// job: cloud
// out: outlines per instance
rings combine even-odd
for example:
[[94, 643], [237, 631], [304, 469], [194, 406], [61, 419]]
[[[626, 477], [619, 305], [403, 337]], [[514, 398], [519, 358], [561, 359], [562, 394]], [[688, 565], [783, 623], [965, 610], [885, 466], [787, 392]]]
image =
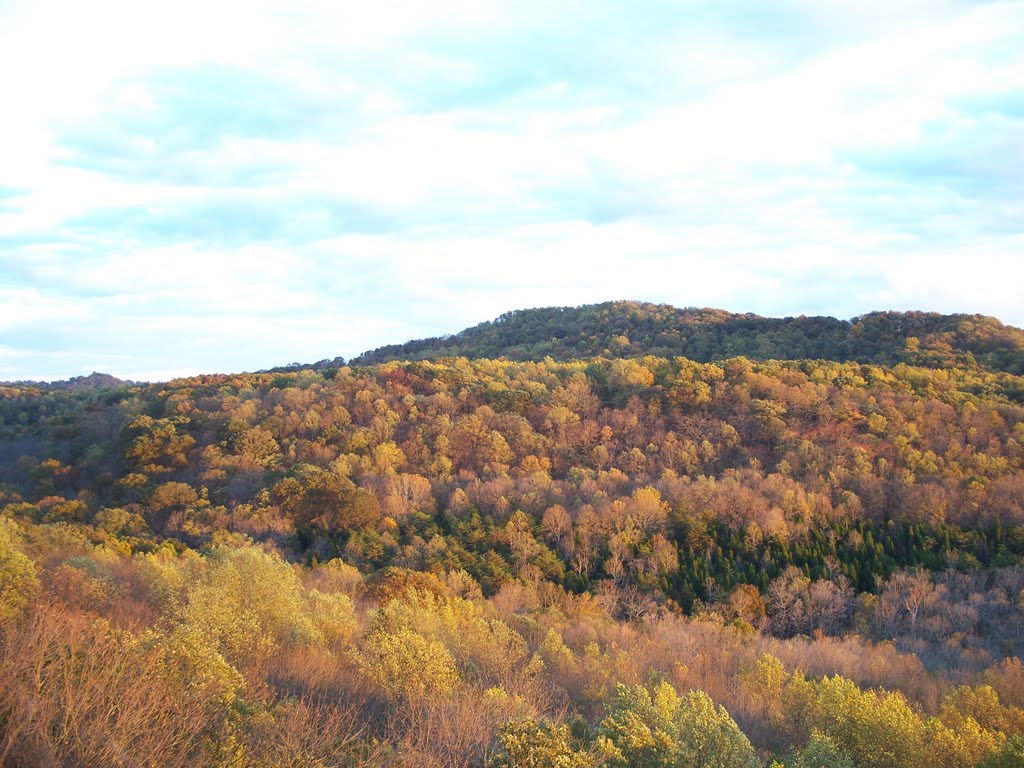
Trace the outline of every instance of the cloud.
[[611, 2], [388, 2], [363, 7], [327, 2], [182, 2], [168, 6], [101, 0], [87, 8], [42, 0], [9, 4], [0, 11], [0, 67], [19, 74], [5, 94], [5, 141], [0, 142], [0, 294], [9, 318], [0, 322], [6, 377], [74, 376], [96, 361], [123, 375], [250, 368], [357, 353], [380, 344], [451, 331], [515, 308], [630, 298], [776, 314], [822, 313], [849, 316], [880, 308], [981, 311], [1024, 325], [1013, 289], [1024, 271], [1022, 136], [1024, 116], [1024, 12], [1019, 3], [905, 0], [896, 12], [837, 0], [791, 0], [764, 7], [741, 3], [648, 3], [642, 10]]
[[85, 302], [71, 302], [54, 297], [34, 288], [0, 288], [0, 304], [5, 308], [0, 318], [0, 332], [7, 333], [42, 323], [52, 323], [83, 322], [90, 318], [91, 310]]

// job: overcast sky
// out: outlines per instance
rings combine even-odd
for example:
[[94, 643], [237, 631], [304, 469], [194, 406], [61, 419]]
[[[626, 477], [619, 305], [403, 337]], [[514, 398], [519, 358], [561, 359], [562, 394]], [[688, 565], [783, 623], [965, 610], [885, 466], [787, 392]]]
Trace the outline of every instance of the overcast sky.
[[0, 2], [0, 379], [61, 378], [98, 370], [145, 380], [198, 372], [246, 370], [357, 353], [380, 345], [458, 330], [512, 309], [627, 298], [773, 315], [827, 314], [846, 318], [878, 308], [979, 312], [1024, 326], [1024, 2], [910, 1], [659, 2], [318, 1]]

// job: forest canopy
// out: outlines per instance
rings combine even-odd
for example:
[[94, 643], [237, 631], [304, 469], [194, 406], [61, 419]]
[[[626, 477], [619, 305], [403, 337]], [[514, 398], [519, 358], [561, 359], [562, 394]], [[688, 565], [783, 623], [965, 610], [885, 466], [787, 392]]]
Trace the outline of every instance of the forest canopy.
[[[1024, 381], [1019, 374], [1020, 332], [979, 317], [878, 314], [846, 323], [815, 318], [784, 321], [619, 303], [575, 310], [515, 313], [453, 341], [493, 356], [447, 356], [234, 375], [206, 375], [146, 385], [98, 380], [95, 386], [0, 385], [0, 680], [0, 761], [16, 765], [591, 766], [1020, 766], [1024, 746]], [[655, 353], [681, 346], [693, 356]]]
[[849, 320], [821, 317], [770, 318], [715, 309], [684, 308], [629, 301], [620, 301], [574, 307], [556, 307], [513, 311], [453, 335], [382, 347], [353, 358], [354, 365], [461, 355], [470, 358], [506, 357], [513, 360], [566, 360], [591, 357], [683, 356], [702, 363], [741, 355], [756, 360], [783, 359], [822, 359], [890, 365], [981, 367], [1020, 374], [1024, 373], [1024, 332], [988, 316], [960, 314], [948, 315], [925, 312], [874, 312]]

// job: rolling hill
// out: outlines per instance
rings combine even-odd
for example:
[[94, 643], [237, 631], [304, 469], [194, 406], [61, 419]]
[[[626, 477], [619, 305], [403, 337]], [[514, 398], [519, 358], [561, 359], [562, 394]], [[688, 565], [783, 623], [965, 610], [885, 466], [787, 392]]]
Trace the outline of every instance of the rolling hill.
[[598, 357], [682, 356], [703, 363], [742, 355], [755, 360], [782, 359], [821, 359], [891, 365], [901, 362], [924, 367], [979, 367], [1018, 374], [1024, 372], [1024, 331], [976, 313], [947, 315], [922, 312], [874, 312], [848, 320], [825, 317], [768, 318], [750, 314], [734, 314], [718, 309], [697, 309], [628, 301], [617, 301], [577, 307], [553, 307], [513, 311], [450, 336], [423, 339], [367, 351], [350, 362], [361, 365], [397, 360], [423, 360], [456, 355], [473, 359], [502, 357], [519, 361], [545, 359], [565, 360]]
[[[859, 318], [769, 318], [628, 302], [514, 312], [456, 335], [375, 350], [347, 366], [341, 358], [253, 373], [209, 374], [141, 385], [98, 374], [65, 382], [0, 384], [0, 763], [5, 765], [346, 766], [357, 768], [512, 768], [517, 765], [916, 768], [998, 768], [1024, 765], [1024, 391], [1022, 331], [978, 315], [875, 313]], [[665, 759], [648, 760], [651, 731], [665, 747]], [[709, 764], [701, 746], [726, 757]]]

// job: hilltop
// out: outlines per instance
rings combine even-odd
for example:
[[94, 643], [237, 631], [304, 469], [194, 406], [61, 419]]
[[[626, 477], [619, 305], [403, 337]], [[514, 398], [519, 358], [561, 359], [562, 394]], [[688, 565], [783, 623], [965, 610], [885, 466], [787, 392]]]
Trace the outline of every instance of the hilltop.
[[67, 379], [48, 382], [44, 381], [26, 380], [11, 382], [0, 382], [0, 386], [19, 387], [28, 387], [47, 390], [57, 390], [78, 391], [108, 389], [133, 385], [138, 382], [121, 379], [109, 374], [95, 371], [88, 375], [78, 376]]
[[701, 363], [741, 356], [756, 360], [783, 359], [823, 359], [885, 365], [904, 363], [927, 367], [980, 367], [1019, 374], [1024, 372], [1024, 331], [979, 314], [944, 314], [924, 312], [874, 312], [848, 320], [825, 317], [768, 318], [752, 314], [734, 314], [718, 309], [677, 308], [669, 305], [626, 301], [616, 301], [576, 307], [555, 307], [517, 310], [449, 336], [421, 339], [368, 351], [350, 361], [358, 366], [395, 360], [424, 360], [456, 355], [473, 359], [502, 357], [519, 361], [551, 359], [564, 360], [600, 357], [682, 356]]

